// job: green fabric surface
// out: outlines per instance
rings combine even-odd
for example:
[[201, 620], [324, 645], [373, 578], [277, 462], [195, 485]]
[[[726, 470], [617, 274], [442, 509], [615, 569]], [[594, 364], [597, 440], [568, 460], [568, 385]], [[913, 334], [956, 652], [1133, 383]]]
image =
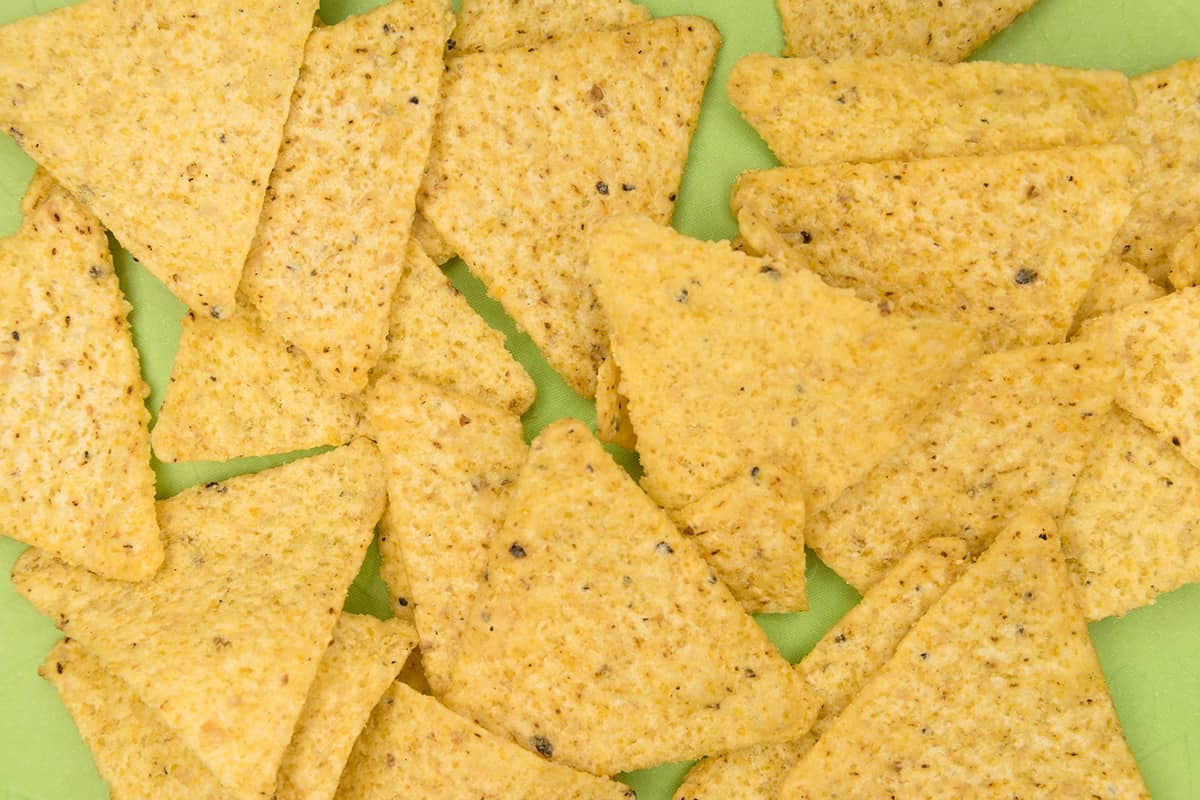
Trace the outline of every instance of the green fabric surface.
[[[1157, 605], [1090, 627], [1129, 742], [1156, 800], [1200, 799], [1200, 585], [1193, 585], [1161, 598]], [[99, 800], [108, 794], [54, 690], [36, 676], [36, 668], [59, 633], [14, 592], [6, 575], [23, 546], [0, 535], [0, 800]], [[1200, 55], [1200, 0], [1045, 0], [977, 53], [978, 58], [1121, 69], [1132, 75]], [[778, 53], [784, 44], [773, 0], [645, 0], [656, 16], [686, 13], [707, 16], [719, 26], [725, 40], [694, 143], [675, 218], [677, 229], [707, 239], [730, 237], [736, 232], [728, 207], [728, 191], [741, 170], [774, 165], [773, 156], [729, 104], [723, 86], [732, 64], [743, 54], [760, 51]], [[182, 304], [113, 243], [122, 286], [135, 308], [132, 320], [154, 411], [160, 403], [178, 340]], [[568, 388], [459, 261], [446, 270], [478, 312], [506, 335], [508, 346], [537, 380], [539, 398], [524, 420], [529, 437], [552, 419], [573, 415], [594, 424], [594, 407]], [[788, 659], [797, 661], [859, 597], [814, 558], [808, 571], [812, 610], [802, 614], [762, 616], [758, 621]], [[278, 464], [304, 453], [216, 464], [155, 465], [160, 496], [169, 496], [188, 486]], [[12, 234], [19, 223], [18, 204], [34, 167], [7, 136], [0, 135], [0, 236]], [[388, 601], [378, 575], [378, 551], [373, 546], [346, 602], [349, 610], [387, 615]], [[641, 800], [668, 800], [687, 767], [675, 765], [622, 777], [637, 789]], [[66, 0], [0, 0], [0, 24], [67, 4]], [[326, 0], [320, 13], [328, 24], [379, 4], [374, 0]], [[636, 456], [613, 447], [619, 461], [636, 475]]]

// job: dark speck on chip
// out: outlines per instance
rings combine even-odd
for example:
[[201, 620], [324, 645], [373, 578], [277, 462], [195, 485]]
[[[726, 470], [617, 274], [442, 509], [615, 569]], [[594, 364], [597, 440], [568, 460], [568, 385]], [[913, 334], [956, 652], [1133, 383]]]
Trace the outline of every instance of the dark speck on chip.
[[1025, 268], [1021, 268], [1016, 273], [1013, 280], [1019, 285], [1026, 285], [1035, 281], [1038, 275], [1037, 272]]
[[545, 736], [536, 735], [530, 740], [537, 753], [546, 758], [552, 758], [554, 750], [551, 743]]
[[687, 303], [689, 296], [689, 291], [685, 288], [680, 290], [676, 293], [675, 298], [676, 302], [683, 303]]
[[760, 269], [760, 273], [773, 280], [777, 280], [780, 278], [780, 274], [778, 270], [771, 266], [764, 266]]
[[602, 195], [608, 195], [610, 190], [608, 184], [603, 181], [598, 181], [595, 186], [597, 192]]
[[527, 556], [525, 549], [518, 543], [514, 543], [509, 547], [509, 552], [512, 557], [520, 559]]
[[664, 541], [660, 541], [656, 546], [655, 551], [661, 554], [668, 555], [675, 553], [673, 549], [669, 544]]

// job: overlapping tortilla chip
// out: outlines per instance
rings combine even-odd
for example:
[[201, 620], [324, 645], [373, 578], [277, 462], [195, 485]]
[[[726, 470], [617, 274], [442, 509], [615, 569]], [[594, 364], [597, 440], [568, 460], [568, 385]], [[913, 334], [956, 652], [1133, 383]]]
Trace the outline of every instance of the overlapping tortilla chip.
[[415, 199], [430, 147], [438, 100], [445, 42], [454, 23], [448, 0], [394, 0], [376, 10], [312, 32], [257, 233], [246, 264], [243, 289], [273, 329], [304, 351], [330, 388], [348, 395], [362, 390], [385, 347], [392, 297], [403, 273]]
[[407, 623], [395, 618], [384, 622], [367, 615], [342, 614], [333, 633], [333, 638], [321, 661], [280, 770], [276, 795], [277, 800], [330, 800], [334, 797], [344, 768], [354, 745], [378, 702], [403, 668], [416, 643], [416, 631]]
[[1034, 505], [1060, 518], [1087, 458], [1088, 448], [1111, 407], [1119, 372], [1112, 346], [1105, 340], [1016, 350], [986, 356], [975, 363], [946, 394], [929, 418], [858, 484], [809, 521], [805, 540], [830, 567], [860, 591], [870, 587], [886, 570], [917, 543], [936, 536], [961, 536], [975, 553], [981, 552], [1023, 507]]
[[166, 561], [152, 579], [138, 585], [106, 580], [31, 549], [13, 567], [13, 586], [128, 685], [200, 759], [234, 798], [268, 798], [274, 791], [277, 772], [351, 582], [359, 568], [384, 503], [384, 481], [378, 451], [363, 439], [345, 447], [257, 474], [196, 487], [158, 504], [159, 521], [166, 540]]
[[365, 413], [360, 399], [339, 395], [324, 384], [306, 355], [267, 326], [253, 306], [243, 301], [233, 319], [218, 321], [189, 312], [182, 320], [182, 333], [169, 381], [151, 438], [155, 454], [164, 461], [226, 460], [245, 456], [273, 454], [344, 443], [362, 429]]
[[1200, 225], [1186, 236], [1171, 251], [1169, 278], [1171, 284], [1176, 290], [1200, 284]]
[[509, 48], [536, 46], [545, 42], [571, 36], [582, 31], [609, 30], [626, 27], [649, 20], [651, 15], [645, 7], [629, 0], [464, 0], [458, 15], [458, 23], [454, 31], [455, 53], [504, 50]]
[[336, 797], [340, 800], [414, 800], [418, 798], [472, 799], [479, 798], [553, 798], [557, 800], [629, 800], [635, 796], [626, 786], [544, 760], [491, 733], [399, 682], [393, 685], [375, 711], [353, 750]]
[[588, 397], [594, 395], [596, 371], [607, 344], [605, 325], [583, 271], [589, 233], [601, 219], [618, 214], [646, 214], [664, 224], [670, 220], [689, 145], [720, 37], [712, 23], [696, 17], [674, 17], [615, 31], [585, 33], [540, 47], [470, 55], [450, 61], [430, 162], [418, 201], [420, 210], [487, 286], [571, 386]]
[[1095, 269], [1089, 289], [1077, 311], [1070, 334], [1073, 338], [1084, 322], [1094, 317], [1143, 301], [1156, 299], [1167, 292], [1142, 271], [1114, 254], [1110, 253], [1100, 259]]
[[380, 542], [383, 576], [394, 597], [400, 597], [397, 576], [401, 571], [409, 584], [402, 597], [414, 606], [415, 624], [420, 635], [424, 671], [435, 693], [441, 695], [449, 688], [451, 670], [470, 609], [486, 567], [488, 546], [502, 524], [511, 492], [527, 452], [518, 417], [482, 402], [399, 376], [390, 376], [375, 384], [367, 407], [385, 460], [389, 497], [385, 535]]
[[394, 536], [391, 526], [390, 502], [377, 526], [380, 555], [379, 574], [388, 593], [390, 609], [393, 616], [415, 626], [415, 609], [412, 599], [412, 589], [399, 545], [394, 542], [390, 543]]
[[442, 265], [454, 258], [456, 254], [453, 249], [440, 235], [430, 222], [418, 211], [412, 220], [411, 237], [435, 264]]
[[1035, 0], [847, 0], [777, 0], [787, 44], [783, 54], [791, 56], [815, 55], [830, 58], [848, 55], [914, 55], [938, 61], [958, 62], [1032, 6]]
[[7, 25], [0, 32], [0, 127], [98, 217], [133, 255], [198, 314], [221, 317], [233, 313], [236, 289], [258, 222], [269, 177], [277, 152], [318, 0], [271, 0], [249, 4], [227, 0], [89, 0]]
[[636, 435], [628, 414], [628, 400], [620, 392], [620, 372], [613, 357], [609, 356], [602, 361], [598, 370], [595, 404], [598, 429], [597, 433], [601, 441], [613, 443], [630, 450], [636, 449]]
[[1119, 137], [1136, 102], [1128, 79], [1120, 72], [977, 61], [952, 65], [906, 57], [848, 57], [830, 61], [814, 58], [790, 59], [754, 54], [741, 59], [733, 68], [727, 87], [730, 99], [785, 166], [1000, 154], [1008, 152], [1107, 143]]
[[890, 660], [850, 704], [786, 780], [780, 800], [840, 797], [954, 798], [969, 797], [1095, 797], [1150, 798], [1122, 732], [1070, 580], [1053, 520], [1040, 512], [1018, 514], [987, 553], [917, 623]]
[[1098, 146], [988, 156], [779, 169], [744, 174], [737, 183], [732, 202], [742, 236], [754, 251], [814, 270], [832, 285], [852, 288], [861, 299], [910, 316], [942, 318], [978, 329], [988, 351], [1063, 342], [1092, 280], [1094, 265], [1110, 250], [1112, 238], [1129, 213], [1138, 161], [1125, 146]]
[[534, 442], [513, 494], [505, 523], [490, 549], [487, 573], [462, 639], [447, 704], [545, 757], [598, 774], [610, 774], [764, 743], [793, 740], [809, 730], [820, 704], [668, 518], [606, 454], [583, 423], [567, 419], [550, 425]]
[[137, 580], [150, 576], [162, 562], [163, 551], [154, 511], [154, 478], [151, 468], [144, 385], [126, 317], [130, 310], [118, 284], [104, 231], [99, 222], [43, 171], [37, 171], [22, 204], [24, 224], [12, 238], [0, 240], [0, 374], [0, 512], [4, 519], [0, 533], [24, 541], [108, 577]]

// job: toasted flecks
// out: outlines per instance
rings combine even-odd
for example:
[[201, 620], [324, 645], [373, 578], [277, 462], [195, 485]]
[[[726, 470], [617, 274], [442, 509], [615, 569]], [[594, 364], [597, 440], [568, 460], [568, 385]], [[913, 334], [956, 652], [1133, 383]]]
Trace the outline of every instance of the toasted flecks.
[[143, 403], [149, 390], [143, 382], [127, 319], [130, 307], [122, 295], [101, 223], [41, 170], [37, 171], [22, 202], [23, 224], [14, 236], [0, 241], [0, 390], [0, 533], [40, 547], [66, 560], [112, 578], [139, 580], [150, 576], [163, 560], [162, 545], [154, 511], [154, 478], [149, 461], [148, 414]]
[[853, 289], [859, 297], [886, 311], [955, 321], [978, 330], [988, 351], [1062, 342], [1090, 285], [1094, 265], [1108, 252], [1112, 238], [1128, 214], [1138, 162], [1132, 151], [1118, 145], [989, 156], [777, 169], [743, 174], [734, 190], [732, 204], [743, 237], [757, 252], [814, 270], [831, 284]]
[[885, 575], [840, 622], [834, 626], [795, 668], [824, 701], [813, 732], [793, 742], [749, 748], [699, 762], [675, 795], [676, 800], [776, 800], [786, 776], [875, 672], [891, 658], [903, 637], [969, 565], [965, 543], [958, 539], [940, 538], [919, 545]]
[[1133, 80], [1138, 107], [1128, 122], [1128, 134], [1140, 145], [1144, 163], [1140, 191], [1128, 220], [1114, 242], [1114, 252], [1140, 267], [1159, 283], [1165, 282], [1169, 271], [1172, 249], [1200, 223], [1200, 105], [1194, 100], [1200, 91], [1200, 59], [1179, 63], [1168, 69], [1145, 74]]
[[849, 55], [914, 55], [938, 61], [958, 62], [1032, 6], [1036, 0], [789, 0], [777, 0], [786, 40], [785, 55], [833, 58]]
[[1078, 332], [1083, 323], [1090, 319], [1142, 301], [1155, 299], [1164, 295], [1166, 291], [1141, 270], [1110, 253], [1100, 259], [1094, 270], [1088, 291], [1078, 309], [1071, 330], [1072, 338]]
[[1200, 224], [1195, 229], [1181, 240], [1171, 251], [1169, 279], [1172, 286], [1177, 290], [1200, 284]]
[[900, 798], [1061, 797], [1150, 798], [1120, 727], [1066, 569], [1059, 535], [1050, 516], [1039, 513], [1018, 514], [987, 553], [926, 613], [899, 645], [895, 655], [852, 702], [790, 775], [781, 794], [781, 799], [889, 797]]
[[964, 371], [960, 380], [945, 393], [931, 415], [862, 481], [811, 520], [805, 534], [808, 543], [826, 563], [860, 591], [870, 587], [901, 556], [919, 542], [938, 536], [963, 537], [974, 554], [982, 551], [1022, 508], [1033, 505], [1061, 518], [1077, 478], [1086, 462], [1088, 447], [1111, 407], [1120, 371], [1111, 344], [1101, 341], [1014, 350], [986, 356]]
[[431, 157], [418, 201], [420, 210], [479, 277], [573, 388], [588, 397], [594, 395], [596, 371], [608, 341], [605, 325], [584, 272], [589, 234], [599, 221], [614, 214], [645, 214], [664, 224], [669, 222], [704, 91], [721, 37], [710, 22], [695, 17], [673, 17], [614, 31], [584, 33], [537, 48], [469, 55], [450, 61]]
[[341, 800], [405, 800], [412, 798], [554, 798], [558, 800], [632, 800], [633, 792], [621, 784], [554, 764], [486, 731], [466, 718], [458, 716], [432, 698], [425, 696], [398, 682], [388, 690], [356, 744], [336, 796]]
[[534, 442], [511, 501], [505, 523], [490, 548], [487, 572], [461, 643], [447, 704], [546, 758], [602, 775], [646, 767], [755, 744], [796, 739], [811, 727], [819, 703], [668, 518], [606, 454], [583, 423], [567, 420], [551, 424]]
[[384, 481], [378, 451], [363, 439], [345, 447], [257, 474], [195, 487], [159, 504], [158, 513], [166, 544], [165, 564], [150, 580], [139, 584], [108, 581], [32, 549], [21, 556], [13, 570], [14, 587], [125, 682], [201, 760], [233, 797], [249, 800], [271, 797], [282, 758], [352, 581], [358, 571], [384, 503]]
[[503, 335], [492, 328], [472, 310], [468, 303], [430, 259], [414, 242], [408, 248], [408, 268], [392, 301], [386, 350], [375, 372], [375, 381], [385, 374], [407, 375], [478, 399], [517, 414], [524, 413], [534, 402], [536, 387], [524, 369], [505, 348]]
[[977, 336], [962, 326], [941, 321], [908, 319], [856, 298], [849, 291], [830, 288], [811, 272], [733, 251], [726, 243], [696, 242], [643, 219], [613, 220], [593, 237], [588, 268], [612, 329], [612, 347], [637, 435], [646, 491], [668, 509], [682, 508], [731, 479], [741, 468], [769, 461], [789, 470], [806, 488], [805, 503], [810, 514], [841, 494], [899, 442], [939, 391], [982, 350]]
[[243, 301], [233, 319], [219, 321], [190, 312], [182, 319], [182, 333], [166, 391], [151, 438], [156, 456], [166, 462], [213, 460], [220, 461], [247, 456], [266, 455], [345, 443], [364, 428], [365, 413], [360, 399], [338, 394], [324, 383], [306, 355], [270, 328], [252, 306]]
[[[375, 385], [367, 407], [385, 459], [389, 497], [385, 535], [380, 540], [383, 577], [397, 603], [402, 596], [414, 610], [425, 673], [436, 695], [446, 693], [468, 613], [484, 574], [489, 547], [503, 521], [511, 492], [527, 453], [520, 421], [514, 414], [452, 392], [393, 375]], [[401, 573], [407, 581], [407, 590], [399, 588]]]
[[315, 31], [309, 41], [259, 228], [246, 265], [243, 289], [275, 330], [304, 351], [330, 388], [351, 395], [365, 388], [371, 370], [385, 350], [392, 296], [402, 275], [417, 190], [430, 147], [443, 67], [442, 54], [453, 20], [448, 0], [396, 0], [369, 13]]
[[628, 413], [628, 399], [621, 394], [620, 385], [620, 371], [611, 355], [603, 360], [598, 368], [596, 396], [595, 401], [598, 431], [598, 436], [603, 442], [613, 443], [630, 450], [636, 449], [636, 435]]
[[911, 57], [844, 57], [830, 61], [816, 58], [780, 58], [755, 53], [737, 62], [727, 83], [730, 99], [785, 166], [1002, 154], [1007, 152], [1109, 143], [1121, 134], [1135, 103], [1129, 80], [1119, 72], [991, 62], [973, 62], [949, 65]]
[[234, 312], [235, 293], [255, 231], [318, 0], [270, 0], [248, 4], [235, 0], [89, 0], [0, 27], [0, 127], [86, 206], [134, 256], [198, 314], [224, 318]]
[[629, 0], [463, 0], [453, 38], [455, 45], [452, 54], [502, 50], [515, 47], [536, 46], [548, 41], [570, 37], [582, 31], [608, 30], [627, 27], [650, 19], [650, 13], [645, 7]]
[[416, 642], [416, 631], [407, 623], [395, 618], [384, 622], [370, 616], [343, 613], [334, 629], [332, 641], [322, 658], [280, 770], [276, 800], [330, 800], [334, 797], [345, 765], [356, 740], [364, 728], [372, 711], [402, 669]]

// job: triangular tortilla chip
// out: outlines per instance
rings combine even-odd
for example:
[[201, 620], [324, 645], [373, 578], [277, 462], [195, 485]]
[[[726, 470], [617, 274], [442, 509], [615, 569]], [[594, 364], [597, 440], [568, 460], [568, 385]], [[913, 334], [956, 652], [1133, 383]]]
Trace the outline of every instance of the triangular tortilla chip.
[[1065, 565], [1059, 535], [1048, 515], [1020, 514], [984, 556], [931, 609], [900, 644], [894, 657], [853, 701], [787, 779], [780, 799], [877, 797], [910, 798], [1015, 797], [1150, 798], [1122, 732]]
[[1138, 162], [1132, 151], [1118, 145], [971, 157], [778, 169], [743, 174], [734, 189], [732, 203], [743, 238], [757, 252], [812, 269], [833, 285], [852, 288], [860, 298], [905, 315], [942, 318], [978, 329], [988, 351], [1063, 342], [1091, 282], [1094, 265], [1110, 250], [1112, 238], [1128, 214]]
[[1069, 336], [1074, 337], [1084, 322], [1090, 319], [1136, 303], [1161, 297], [1166, 291], [1141, 270], [1111, 253], [1100, 259], [1094, 271], [1089, 289], [1078, 309]]
[[76, 641], [68, 639], [58, 643], [49, 653], [38, 673], [54, 686], [73, 720], [113, 798], [152, 798], [156, 800], [233, 800], [199, 758], [181, 742], [155, 711], [147, 705], [122, 681], [105, 670], [102, 664]]
[[1200, 471], [1183, 459], [1177, 450], [1120, 409], [1112, 412], [1097, 436], [1062, 522], [1063, 546], [1085, 618], [1092, 620], [1115, 615], [1152, 603], [1157, 596], [1200, 578]]
[[138, 580], [152, 575], [163, 559], [162, 546], [154, 511], [155, 480], [151, 469], [144, 385], [126, 317], [130, 310], [118, 284], [104, 231], [96, 219], [41, 170], [37, 171], [22, 204], [24, 223], [15, 236], [0, 241], [0, 384], [0, 516], [0, 533], [27, 542], [108, 577]]
[[524, 369], [505, 348], [503, 335], [491, 327], [481, 318], [417, 244], [411, 242], [408, 249], [408, 269], [393, 298], [386, 350], [376, 370], [375, 381], [384, 373], [404, 374], [478, 399], [519, 414], [524, 413], [534, 402], [536, 387]]
[[133, 0], [129, 2], [89, 1], [5, 25], [0, 30], [0, 128], [10, 133], [18, 144], [89, 208], [133, 255], [198, 314], [222, 317], [234, 312], [235, 292], [256, 228], [318, 0], [273, 0], [251, 3], [229, 0]]
[[468, 612], [487, 564], [487, 548], [502, 523], [511, 492], [527, 453], [518, 417], [475, 400], [394, 375], [377, 383], [367, 406], [385, 460], [389, 495], [386, 535], [380, 542], [383, 576], [394, 596], [398, 592], [392, 575], [403, 572], [409, 585], [404, 599], [415, 606], [415, 622], [420, 635], [424, 670], [436, 695], [446, 692]]
[[442, 54], [454, 19], [448, 0], [394, 0], [373, 11], [312, 32], [256, 237], [247, 261], [242, 288], [274, 329], [305, 352], [331, 389], [348, 394], [361, 391], [384, 349], [392, 297], [403, 273], [415, 199], [430, 146], [443, 68]]
[[420, 210], [479, 277], [571, 386], [587, 397], [594, 395], [596, 371], [608, 340], [605, 325], [583, 271], [589, 233], [603, 218], [618, 214], [647, 214], [664, 224], [669, 221], [720, 36], [711, 22], [695, 17], [673, 17], [614, 31], [586, 33], [533, 49], [469, 55], [450, 61], [434, 144], [419, 201]]
[[340, 396], [325, 385], [305, 354], [268, 327], [254, 308], [243, 301], [232, 319], [217, 321], [190, 312], [182, 319], [182, 334], [162, 405], [151, 438], [156, 457], [167, 462], [207, 460], [222, 461], [234, 458], [281, 453], [346, 442], [361, 429], [365, 415], [360, 399]]
[[453, 249], [440, 235], [430, 222], [418, 211], [414, 216], [410, 233], [412, 241], [416, 242], [431, 260], [437, 265], [441, 265], [453, 259], [456, 255]]
[[379, 570], [381, 579], [388, 594], [390, 609], [394, 617], [415, 626], [415, 617], [411, 586], [398, 542], [391, 541], [394, 537], [391, 526], [390, 502], [377, 525], [380, 559]]
[[1022, 508], [1033, 504], [1061, 518], [1086, 459], [1088, 447], [1110, 409], [1119, 372], [1110, 345], [1090, 342], [1015, 350], [987, 356], [968, 369], [922, 426], [859, 483], [810, 520], [804, 536], [823, 561], [860, 592], [869, 587], [895, 562], [919, 542], [937, 536], [961, 536], [974, 553], [982, 551]]
[[137, 693], [238, 799], [267, 798], [274, 791], [277, 772], [350, 585], [362, 561], [384, 502], [384, 482], [379, 455], [371, 443], [358, 439], [346, 447], [257, 474], [196, 487], [158, 504], [159, 519], [166, 541], [165, 563], [152, 579], [138, 585], [107, 581], [32, 549], [21, 556], [13, 570], [13, 585], [67, 634], [76, 639]]
[[1139, 194], [1123, 229], [1114, 241], [1114, 252], [1140, 267], [1161, 284], [1168, 275], [1172, 248], [1200, 223], [1200, 170], [1195, 169], [1195, 155], [1200, 149], [1200, 105], [1195, 101], [1200, 89], [1200, 59], [1180, 63], [1167, 69], [1142, 75], [1133, 81], [1138, 106], [1128, 123], [1128, 133], [1141, 147], [1144, 164]]
[[749, 748], [699, 762], [691, 771], [675, 795], [676, 800], [777, 800], [782, 784], [797, 762], [878, 669], [892, 657], [901, 639], [969, 565], [965, 543], [958, 539], [942, 538], [923, 543], [892, 568], [820, 641], [796, 667], [825, 703], [811, 733], [794, 742]]
[[1169, 279], [1172, 286], [1177, 290], [1200, 284], [1200, 226], [1198, 226], [1174, 247], [1171, 253]]
[[628, 413], [628, 400], [620, 392], [620, 373], [615, 361], [610, 355], [603, 360], [598, 368], [595, 404], [597, 420], [597, 436], [604, 442], [613, 443], [630, 450], [636, 450], [636, 435]]
[[1035, 0], [855, 0], [777, 0], [786, 40], [784, 55], [834, 58], [850, 55], [912, 55], [938, 61], [959, 62], [994, 34], [1005, 28], [1034, 4]]
[[383, 622], [371, 616], [342, 613], [333, 634], [333, 640], [323, 656], [279, 773], [277, 800], [331, 800], [335, 795], [340, 778], [355, 742], [366, 724], [373, 709], [402, 669], [416, 642], [416, 633], [409, 624], [396, 619]]
[[458, 16], [458, 23], [454, 31], [455, 53], [504, 50], [509, 48], [536, 46], [547, 41], [568, 37], [583, 31], [609, 30], [626, 27], [649, 20], [650, 12], [643, 6], [628, 0], [463, 0]]
[[764, 743], [796, 739], [810, 728], [820, 704], [683, 536], [601, 447], [583, 423], [567, 419], [548, 426], [534, 442], [513, 494], [504, 525], [490, 548], [487, 574], [462, 639], [447, 704], [543, 756], [597, 774], [611, 774]]
[[956, 324], [888, 315], [844, 290], [829, 287], [809, 271], [735, 252], [727, 244], [695, 241], [645, 220], [625, 219], [609, 222], [593, 237], [588, 268], [612, 329], [612, 345], [637, 436], [646, 490], [663, 506], [674, 510], [699, 499], [743, 470], [768, 460], [791, 471], [806, 487], [809, 514], [831, 501], [901, 441], [906, 429], [923, 415], [923, 407], [981, 350], [976, 335]]
[[393, 685], [375, 711], [354, 749], [336, 797], [340, 800], [398, 800], [402, 798], [469, 798], [583, 800], [631, 800], [635, 793], [619, 783], [548, 762], [487, 731], [400, 682]]
[[1120, 72], [984, 62], [951, 65], [908, 57], [847, 57], [830, 62], [817, 58], [792, 59], [753, 54], [736, 62], [727, 86], [730, 99], [785, 166], [999, 154], [1015, 151], [1109, 143], [1119, 136], [1135, 103], [1129, 79]]

